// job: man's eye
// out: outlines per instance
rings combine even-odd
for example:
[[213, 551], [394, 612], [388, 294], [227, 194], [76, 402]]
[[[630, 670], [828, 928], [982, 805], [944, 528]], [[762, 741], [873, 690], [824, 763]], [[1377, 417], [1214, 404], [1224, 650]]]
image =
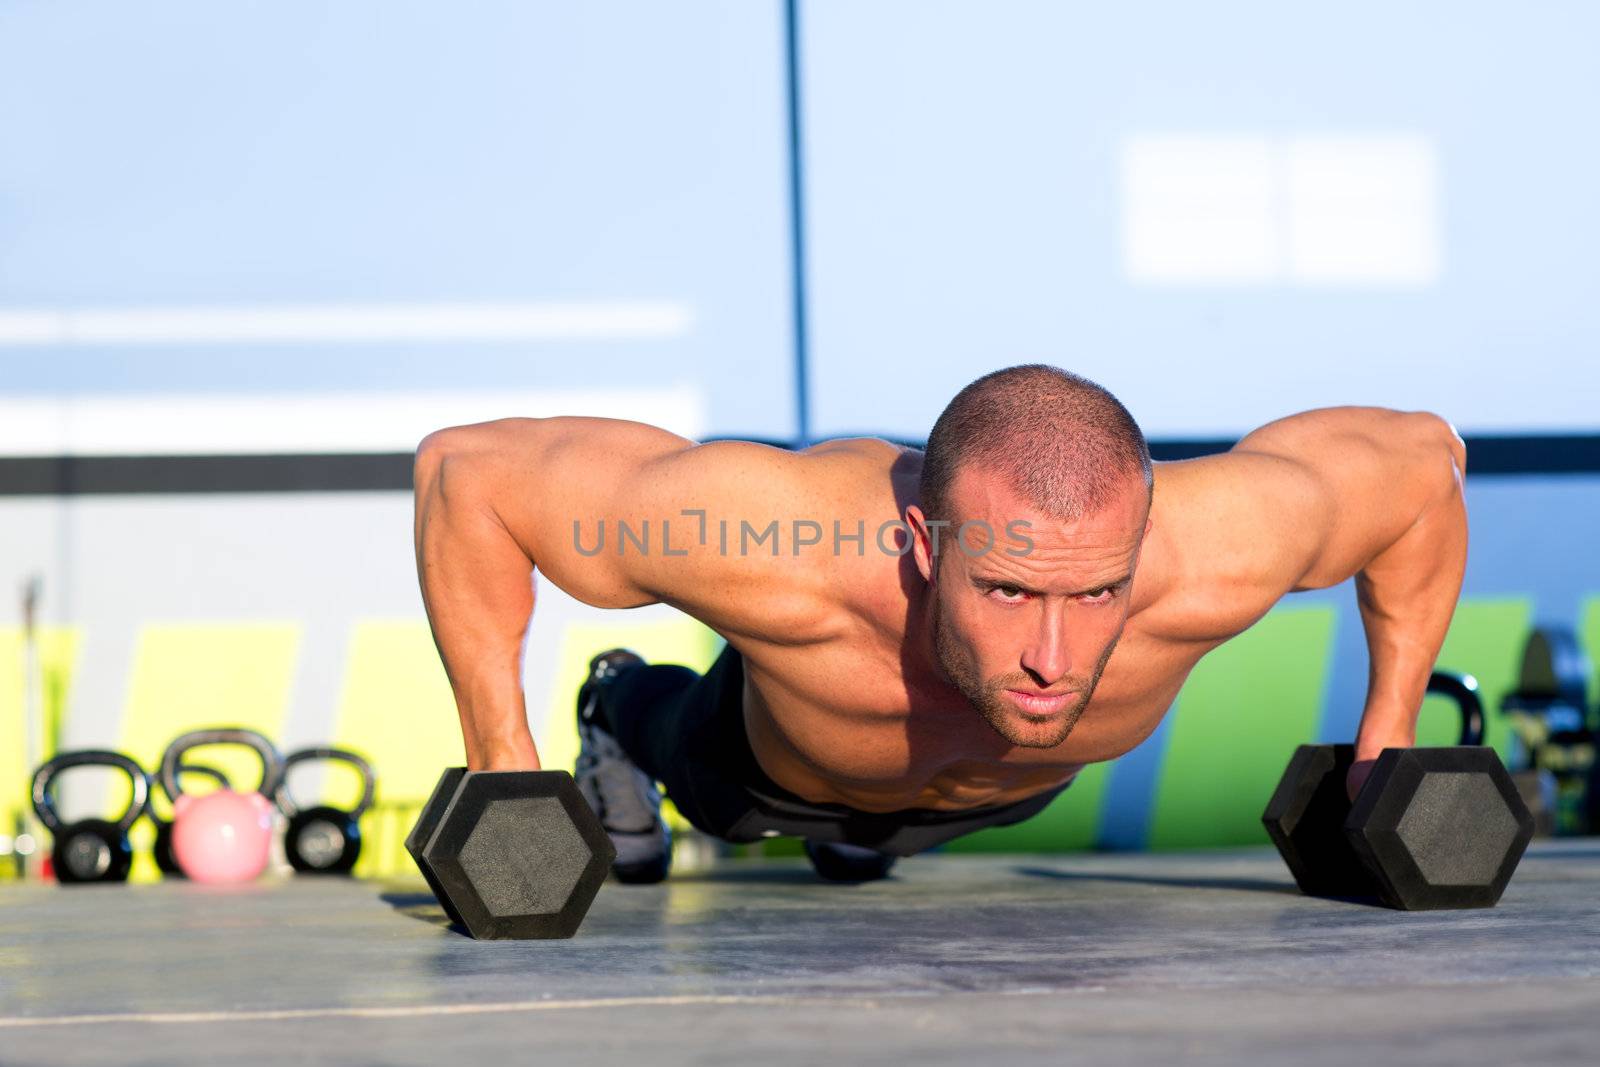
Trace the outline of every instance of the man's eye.
[[1091, 592], [1085, 595], [1084, 599], [1094, 602], [1102, 602], [1111, 598], [1114, 594], [1114, 587], [1105, 587]]
[[993, 591], [1001, 593], [1003, 599], [1013, 599], [1021, 595], [1022, 591], [1014, 586], [1001, 585], [993, 587]]

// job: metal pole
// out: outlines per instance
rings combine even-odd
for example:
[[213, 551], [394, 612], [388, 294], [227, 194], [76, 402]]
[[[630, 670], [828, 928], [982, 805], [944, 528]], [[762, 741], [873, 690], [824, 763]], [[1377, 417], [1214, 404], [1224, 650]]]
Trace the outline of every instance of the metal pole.
[[793, 322], [797, 448], [806, 448], [811, 442], [811, 429], [809, 397], [809, 347], [806, 275], [805, 211], [803, 181], [803, 128], [801, 92], [799, 0], [785, 0], [785, 39], [789, 164], [789, 197], [792, 265], [792, 318]]
[[[22, 595], [24, 714], [26, 773], [29, 778], [42, 761], [41, 750], [44, 732], [37, 633], [37, 614], [42, 591], [42, 577], [35, 573], [24, 583]], [[13, 842], [18, 874], [25, 877], [39, 869], [40, 840], [31, 809], [25, 800], [24, 805], [16, 820], [17, 832]], [[17, 847], [30, 837], [34, 843], [31, 855]]]

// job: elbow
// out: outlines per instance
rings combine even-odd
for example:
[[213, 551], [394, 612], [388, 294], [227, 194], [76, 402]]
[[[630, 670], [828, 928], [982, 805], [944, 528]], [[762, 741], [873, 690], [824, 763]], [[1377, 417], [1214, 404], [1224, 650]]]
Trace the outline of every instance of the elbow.
[[1455, 467], [1455, 474], [1458, 480], [1464, 479], [1467, 468], [1467, 450], [1464, 440], [1452, 424], [1445, 422], [1448, 432], [1448, 441]]
[[1440, 414], [1436, 414], [1431, 411], [1422, 411], [1421, 415], [1429, 421], [1429, 430], [1450, 454], [1451, 467], [1453, 467], [1453, 479], [1457, 482], [1467, 475], [1467, 443], [1462, 440], [1451, 421]]
[[460, 482], [461, 460], [475, 452], [463, 433], [471, 428], [457, 426], [436, 430], [426, 435], [416, 446], [413, 463], [413, 489], [418, 495], [431, 490], [443, 492], [446, 468], [451, 469], [453, 481]]
[[487, 422], [450, 426], [428, 433], [416, 446], [413, 465], [413, 488], [419, 492], [428, 487], [443, 495], [447, 487], [457, 495], [467, 491], [477, 491], [489, 480], [498, 478], [507, 468], [508, 462], [528, 449], [527, 441], [532, 425], [538, 421], [524, 418], [506, 418]]
[[1411, 413], [1417, 425], [1421, 446], [1426, 451], [1445, 458], [1444, 470], [1448, 473], [1450, 483], [1458, 487], [1464, 478], [1467, 463], [1466, 448], [1464, 441], [1453, 425], [1441, 415], [1426, 411]]
[[428, 434], [416, 446], [413, 462], [413, 490], [419, 492], [438, 477], [446, 455], [452, 448], [451, 429], [441, 429]]
[[444, 427], [431, 432], [422, 438], [415, 450], [419, 461], [425, 459], [437, 461], [450, 454], [458, 454], [481, 445], [482, 428], [494, 424], [469, 424]]

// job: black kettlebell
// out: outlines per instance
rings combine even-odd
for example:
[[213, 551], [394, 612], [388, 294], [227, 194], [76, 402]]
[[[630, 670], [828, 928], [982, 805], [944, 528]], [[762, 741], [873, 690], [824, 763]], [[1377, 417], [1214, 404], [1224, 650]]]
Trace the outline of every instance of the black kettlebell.
[[1461, 718], [1461, 729], [1457, 744], [1461, 746], [1477, 746], [1483, 744], [1485, 729], [1484, 711], [1477, 680], [1471, 674], [1459, 674], [1442, 671], [1433, 671], [1425, 688], [1427, 693], [1445, 696], [1454, 701]]
[[[156, 865], [165, 877], [185, 878], [172, 852], [172, 820], [162, 819], [157, 813], [152, 799], [149, 809], [149, 816], [156, 829], [156, 837], [152, 852]], [[195, 764], [181, 764], [178, 769], [179, 778], [186, 774], [196, 774], [213, 779], [221, 788], [231, 788], [231, 783], [224, 773], [212, 767]]]
[[[293, 752], [285, 758], [276, 796], [277, 805], [289, 819], [284, 839], [285, 855], [293, 869], [301, 873], [328, 874], [349, 874], [357, 862], [361, 849], [360, 818], [373, 804], [376, 784], [374, 770], [367, 760], [352, 751], [328, 747], [310, 747]], [[287, 782], [289, 770], [297, 763], [326, 760], [349, 763], [362, 775], [363, 791], [356, 807], [349, 811], [327, 805], [300, 809], [291, 796]]]
[[[53, 838], [52, 860], [57, 880], [63, 884], [126, 881], [130, 870], [133, 852], [128, 838], [129, 829], [148, 808], [150, 783], [145, 771], [132, 759], [120, 753], [107, 750], [80, 750], [60, 754], [39, 767], [32, 781], [32, 803], [37, 816]], [[87, 819], [63, 824], [50, 791], [52, 784], [66, 770], [81, 766], [110, 766], [124, 771], [130, 778], [132, 793], [127, 810], [117, 820]]]

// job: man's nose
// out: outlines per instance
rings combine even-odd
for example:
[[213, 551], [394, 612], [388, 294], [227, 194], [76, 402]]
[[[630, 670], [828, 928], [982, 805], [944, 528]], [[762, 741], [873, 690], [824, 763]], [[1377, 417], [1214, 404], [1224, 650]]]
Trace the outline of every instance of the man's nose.
[[1034, 675], [1042, 688], [1052, 687], [1068, 675], [1072, 667], [1072, 657], [1065, 620], [1061, 611], [1046, 608], [1023, 653], [1021, 666]]

